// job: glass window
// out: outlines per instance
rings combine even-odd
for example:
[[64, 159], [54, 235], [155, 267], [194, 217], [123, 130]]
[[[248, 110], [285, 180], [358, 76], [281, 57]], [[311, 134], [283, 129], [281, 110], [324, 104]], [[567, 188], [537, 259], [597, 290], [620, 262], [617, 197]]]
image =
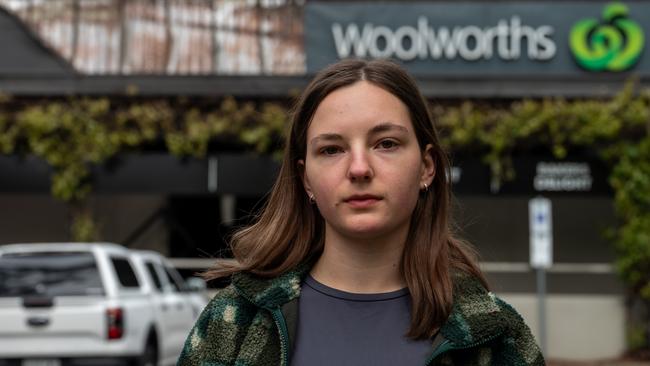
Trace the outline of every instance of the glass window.
[[0, 297], [9, 297], [31, 295], [58, 296], [103, 295], [104, 289], [93, 253], [83, 252], [32, 252], [30, 253], [7, 253], [0, 257]]
[[164, 268], [167, 277], [174, 290], [178, 292], [185, 291], [184, 283], [180, 281], [179, 277], [181, 276], [173, 269], [165, 266]]
[[110, 259], [112, 263], [116, 273], [118, 279], [120, 284], [124, 287], [131, 288], [135, 287], [139, 287], [139, 282], [132, 267], [130, 262], [126, 258], [112, 257]]
[[160, 291], [162, 291], [163, 286], [162, 285], [160, 278], [159, 278], [153, 263], [149, 262], [146, 262], [145, 265], [149, 274], [153, 281], [156, 289]]

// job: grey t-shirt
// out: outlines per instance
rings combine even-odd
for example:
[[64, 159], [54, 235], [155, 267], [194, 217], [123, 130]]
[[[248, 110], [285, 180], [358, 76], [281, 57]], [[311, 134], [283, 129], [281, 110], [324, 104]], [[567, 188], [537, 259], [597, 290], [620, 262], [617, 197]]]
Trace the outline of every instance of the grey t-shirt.
[[410, 298], [407, 288], [389, 293], [371, 294], [358, 294], [345, 292], [328, 287], [307, 276], [303, 283], [299, 304], [299, 313], [295, 344], [291, 361], [291, 366], [344, 365], [374, 365], [378, 366], [389, 365], [423, 365], [432, 350], [431, 340], [413, 341], [404, 336], [410, 325]]

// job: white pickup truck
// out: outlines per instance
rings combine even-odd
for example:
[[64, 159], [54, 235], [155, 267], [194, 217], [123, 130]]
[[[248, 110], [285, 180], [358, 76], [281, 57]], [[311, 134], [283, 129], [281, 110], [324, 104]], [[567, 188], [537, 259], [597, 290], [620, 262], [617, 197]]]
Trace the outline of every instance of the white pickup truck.
[[134, 251], [111, 243], [41, 243], [37, 244], [19, 244], [0, 246], [0, 366], [137, 365], [173, 365], [179, 355], [186, 337], [199, 313], [208, 301], [203, 294], [191, 291], [178, 273], [161, 254], [150, 251]]

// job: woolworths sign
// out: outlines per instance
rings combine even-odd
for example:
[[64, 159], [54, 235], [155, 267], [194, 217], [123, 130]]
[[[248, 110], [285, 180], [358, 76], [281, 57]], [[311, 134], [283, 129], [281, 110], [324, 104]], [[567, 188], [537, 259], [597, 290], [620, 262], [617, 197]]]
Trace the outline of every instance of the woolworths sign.
[[305, 22], [305, 42], [308, 72], [313, 72], [338, 59], [350, 57], [373, 58], [392, 58], [402, 61], [413, 73], [426, 75], [465, 76], [536, 75], [555, 75], [588, 74], [596, 72], [620, 72], [630, 70], [643, 74], [650, 74], [650, 60], [644, 56], [644, 26], [650, 28], [650, 4], [642, 2], [609, 3], [561, 2], [478, 2], [392, 3], [350, 2], [346, 3], [316, 2], [307, 3]]
[[344, 25], [338, 22], [332, 24], [332, 34], [338, 57], [343, 58], [350, 57], [395, 58], [405, 61], [409, 61], [417, 59], [452, 60], [457, 58], [469, 61], [497, 58], [504, 60], [517, 60], [523, 57], [535, 60], [550, 60], [556, 55], [556, 45], [552, 38], [553, 27], [546, 25], [535, 27], [523, 25], [519, 16], [512, 16], [509, 20], [501, 19], [494, 26], [483, 28], [473, 25], [450, 27], [445, 26], [435, 27], [429, 23], [429, 18], [419, 17], [415, 26], [403, 25], [392, 29], [386, 26], [366, 23], [361, 27], [355, 23]]

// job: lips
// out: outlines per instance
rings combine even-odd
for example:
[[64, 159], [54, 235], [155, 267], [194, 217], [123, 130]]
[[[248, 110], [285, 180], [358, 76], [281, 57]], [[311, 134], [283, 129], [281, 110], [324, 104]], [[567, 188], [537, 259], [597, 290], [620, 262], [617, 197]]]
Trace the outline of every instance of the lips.
[[367, 194], [362, 194], [360, 195], [354, 195], [350, 196], [343, 201], [354, 208], [366, 208], [371, 206], [375, 204], [383, 198], [379, 196]]

